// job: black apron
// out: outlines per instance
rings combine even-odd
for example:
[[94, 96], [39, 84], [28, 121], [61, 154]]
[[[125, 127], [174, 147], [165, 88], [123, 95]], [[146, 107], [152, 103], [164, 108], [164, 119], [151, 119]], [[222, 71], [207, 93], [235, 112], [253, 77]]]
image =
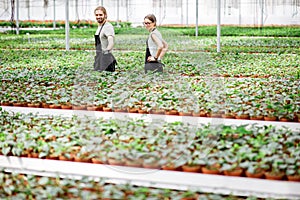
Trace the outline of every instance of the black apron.
[[146, 74], [148, 71], [155, 72], [163, 72], [163, 70], [164, 64], [159, 61], [154, 61], [148, 62], [147, 59], [151, 55], [148, 44], [148, 40], [147, 38], [146, 45], [146, 51], [145, 64], [144, 69]]
[[100, 34], [102, 29], [104, 25], [103, 24], [100, 30], [99, 35], [95, 35], [95, 40], [96, 54], [94, 62], [94, 70], [97, 71], [105, 71], [114, 72], [115, 70], [115, 65], [117, 65], [117, 62], [115, 58], [112, 54], [113, 53], [108, 53], [104, 54], [102, 51], [102, 47], [100, 38]]

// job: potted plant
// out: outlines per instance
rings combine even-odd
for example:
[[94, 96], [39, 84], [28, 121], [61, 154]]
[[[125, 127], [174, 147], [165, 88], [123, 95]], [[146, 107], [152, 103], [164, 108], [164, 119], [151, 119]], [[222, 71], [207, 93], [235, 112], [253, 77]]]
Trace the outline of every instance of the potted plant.
[[294, 119], [295, 104], [293, 103], [286, 103], [282, 105], [278, 108], [278, 118], [280, 121], [287, 122], [293, 121]]
[[112, 146], [112, 150], [111, 148], [110, 151], [107, 152], [106, 157], [107, 157], [106, 160], [107, 160], [108, 164], [113, 165], [124, 165], [125, 163], [125, 156], [124, 158], [125, 151], [116, 147]]
[[59, 100], [55, 99], [53, 99], [48, 101], [47, 100], [47, 104], [48, 104], [50, 109], [60, 109], [61, 107], [61, 103], [60, 105]]
[[285, 173], [287, 177], [287, 178], [289, 181], [293, 181], [300, 182], [300, 164], [299, 159], [298, 159], [295, 157], [290, 157], [286, 158], [286, 161], [287, 165]]
[[137, 113], [138, 111], [138, 106], [137, 106], [139, 103], [138, 99], [134, 97], [130, 97], [128, 100], [127, 105], [127, 111], [130, 113]]
[[182, 170], [186, 172], [193, 172], [198, 173], [196, 172], [201, 172], [201, 166], [202, 168], [201, 164], [203, 164], [201, 159], [198, 157], [200, 156], [199, 153], [201, 152], [197, 151], [192, 152], [188, 151], [189, 152], [187, 156], [187, 162], [183, 165], [182, 166]]
[[264, 176], [265, 171], [269, 169], [267, 168], [270, 167], [262, 162], [258, 161], [247, 161], [242, 163], [241, 162], [241, 167], [245, 168], [245, 175], [250, 178], [263, 178]]
[[165, 112], [162, 105], [163, 105], [162, 100], [159, 99], [157, 95], [154, 94], [156, 93], [154, 93], [149, 102], [150, 110], [148, 111], [152, 114], [161, 114], [161, 115], [165, 113]]
[[253, 105], [249, 108], [248, 113], [249, 111], [250, 120], [264, 120], [263, 110], [262, 109], [264, 108], [262, 108], [260, 103], [258, 102], [253, 101], [252, 104]]
[[235, 117], [233, 110], [234, 107], [232, 103], [230, 102], [225, 102], [224, 105], [223, 111], [222, 118], [232, 119], [236, 118]]
[[203, 167], [201, 168], [202, 172], [202, 173], [207, 174], [221, 174], [221, 164], [219, 162], [219, 153], [215, 152], [216, 153], [211, 153], [206, 156], [201, 158], [203, 163], [205, 163]]
[[265, 104], [263, 104], [264, 108], [263, 113], [265, 122], [266, 121], [276, 121], [278, 118], [278, 109], [277, 111], [279, 104], [279, 102], [274, 102], [270, 99], [267, 99]]
[[136, 149], [132, 148], [134, 149], [130, 149], [128, 150], [130, 151], [125, 154], [124, 155], [125, 164], [126, 166], [135, 167], [142, 167], [143, 163], [142, 157], [142, 153]]
[[161, 152], [161, 154], [163, 157], [163, 158], [160, 163], [162, 165], [162, 169], [165, 170], [169, 170], [180, 171], [182, 168], [182, 164], [183, 166], [186, 162], [186, 160], [185, 156], [182, 156], [182, 151], [180, 150], [168, 148], [169, 149], [163, 149], [165, 150]]
[[240, 162], [241, 158], [238, 154], [234, 153], [233, 153], [230, 151], [226, 151], [221, 154], [222, 157], [220, 158], [221, 166], [220, 170], [223, 171], [224, 175], [229, 176], [241, 176], [243, 172], [243, 168], [240, 166]]
[[275, 155], [265, 158], [270, 167], [268, 172], [267, 170], [264, 175], [265, 175], [266, 179], [275, 180], [282, 180], [285, 175], [285, 171], [287, 167], [287, 165], [284, 160], [284, 159], [279, 156], [278, 154], [273, 154]]
[[78, 151], [77, 149], [74, 153], [74, 161], [79, 162], [91, 162], [90, 152], [86, 149], [89, 147], [83, 146], [78, 146], [80, 147]]
[[[205, 104], [206, 104], [204, 99], [202, 98], [201, 97], [201, 93], [195, 92], [197, 94], [194, 94], [199, 96], [199, 98], [197, 99], [195, 99], [195, 101], [192, 105], [192, 116], [199, 117], [206, 117]], [[203, 93], [202, 95], [204, 95]]]
[[143, 161], [143, 164], [142, 164], [144, 168], [156, 169], [160, 169], [161, 168], [161, 164], [160, 163], [161, 159], [157, 152], [148, 152], [146, 153], [141, 157]]
[[70, 97], [68, 96], [64, 96], [59, 99], [59, 103], [61, 104], [61, 108], [64, 109], [72, 109], [72, 106], [70, 102]]

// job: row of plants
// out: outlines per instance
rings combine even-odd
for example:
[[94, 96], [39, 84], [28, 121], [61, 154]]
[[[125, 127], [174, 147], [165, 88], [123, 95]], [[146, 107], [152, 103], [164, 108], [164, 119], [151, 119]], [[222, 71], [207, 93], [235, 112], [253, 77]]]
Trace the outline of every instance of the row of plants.
[[134, 200], [138, 199], [143, 200], [149, 199], [158, 200], [164, 199], [165, 200], [194, 200], [199, 199], [204, 200], [227, 199], [241, 200], [242, 199], [252, 200], [263, 199], [252, 196], [246, 197], [230, 195], [223, 195], [206, 193], [196, 190], [179, 191], [179, 190], [164, 189], [149, 187], [134, 186], [130, 182], [123, 184], [111, 184], [105, 183], [105, 179], [101, 179], [97, 180], [89, 177], [83, 177], [79, 179], [52, 177], [42, 177], [34, 175], [29, 175], [17, 173], [8, 173], [2, 172], [0, 175], [0, 198], [4, 200], [17, 199], [64, 199], [68, 198], [75, 199], [115, 199]]
[[25, 114], [1, 111], [1, 120], [0, 151], [1, 155], [8, 156], [31, 157], [45, 159], [54, 159], [101, 164], [120, 165], [168, 170], [174, 170], [234, 176], [265, 178], [276, 180], [283, 180], [300, 181], [300, 143], [299, 130], [291, 130], [287, 127], [277, 128], [273, 126], [245, 125], [232, 126], [216, 124], [202, 124], [194, 126], [181, 122], [153, 122], [140, 119], [133, 120], [109, 119], [98, 119], [86, 116], [82, 117], [76, 116], [69, 117], [51, 116], [39, 116], [35, 114]]
[[[224, 25], [226, 26], [221, 26], [221, 30], [222, 36], [253, 36], [274, 37], [298, 37], [300, 36], [299, 31], [300, 27], [298, 26], [269, 26], [259, 27], [251, 26], [253, 27], [239, 26], [228, 26]], [[217, 27], [215, 26], [200, 26], [198, 29], [198, 35], [209, 36], [216, 36], [217, 34]], [[195, 32], [194, 28], [189, 28], [183, 27], [185, 28], [174, 28], [172, 29], [177, 29], [184, 34], [194, 36]]]
[[[291, 54], [283, 54], [279, 55], [273, 54], [247, 54], [221, 53], [223, 54], [213, 53], [171, 52], [165, 56], [164, 62], [166, 66], [164, 71], [171, 73], [183, 74], [190, 76], [208, 76], [214, 75], [226, 77], [237, 77], [268, 78], [266, 77], [299, 79], [300, 72], [299, 69], [299, 60], [297, 55]], [[37, 73], [36, 70], [40, 71], [43, 70], [50, 73], [55, 70], [59, 73], [74, 71], [72, 68], [85, 67], [92, 70], [94, 56], [94, 52], [90, 51], [74, 51], [68, 52], [62, 51], [24, 50], [0, 50], [0, 52], [3, 56], [0, 62], [0, 69], [3, 76], [19, 76], [18, 69], [30, 73]], [[118, 64], [117, 71], [124, 71], [140, 69], [142, 70], [144, 57], [144, 52], [132, 52], [116, 51], [115, 55], [118, 60]], [[55, 76], [56, 74], [50, 75]]]
[[[56, 20], [55, 22], [52, 20], [46, 20], [42, 21], [36, 20], [20, 20], [18, 23], [20, 28], [32, 28], [45, 27], [52, 28], [54, 24], [55, 23], [57, 27], [61, 27], [64, 28], [65, 26], [65, 21], [63, 20]], [[79, 27], [88, 28], [96, 28], [98, 25], [96, 21], [86, 20], [79, 20], [75, 21], [69, 21], [69, 22], [70, 27], [74, 27], [81, 28]], [[16, 21], [12, 21], [0, 20], [0, 27], [16, 27]], [[119, 22], [118, 24], [123, 28], [127, 28], [131, 26], [131, 23], [129, 22]], [[117, 22], [113, 21], [110, 22], [115, 26], [117, 25]]]
[[[54, 106], [54, 108], [62, 108], [67, 105], [69, 109], [79, 106], [84, 109], [111, 111], [153, 113], [168, 114], [168, 113], [194, 116], [213, 117], [236, 118], [262, 120], [269, 120], [298, 121], [300, 112], [299, 79], [251, 78], [228, 78], [193, 76], [191, 77], [179, 75], [171, 72], [167, 74], [157, 76], [156, 74], [144, 74], [142, 70], [136, 71], [119, 72], [112, 75], [108, 73], [100, 73], [94, 72], [86, 68], [75, 68], [69, 68], [53, 69], [33, 71], [16, 70], [4, 70], [2, 82], [0, 89], [1, 94], [0, 99], [1, 105], [10, 106], [20, 106], [41, 107], [48, 108]], [[69, 62], [67, 56], [65, 62]]]
[[[288, 53], [299, 54], [299, 49], [300, 37], [278, 37], [274, 38], [262, 37], [242, 37], [222, 36], [221, 41], [222, 51], [236, 53], [279, 53], [277, 54]], [[26, 49], [65, 49], [65, 36], [64, 30], [42, 31], [29, 31], [20, 31], [20, 35], [0, 33], [5, 42], [0, 45], [1, 48], [6, 48], [13, 49], [17, 48]], [[213, 36], [199, 36], [197, 37], [184, 35], [178, 31], [166, 28], [160, 28], [162, 33], [168, 42], [170, 50], [174, 51], [201, 52], [216, 52], [216, 38]], [[148, 33], [145, 28], [116, 28], [115, 29], [116, 34], [115, 41], [115, 49], [137, 51], [144, 51], [146, 38]], [[95, 28], [90, 28], [86, 29], [72, 29], [70, 32], [70, 48], [77, 50], [83, 49], [87, 50], [94, 49], [94, 41], [93, 36], [95, 32]]]
[[[300, 27], [296, 26], [281, 26], [283, 27], [276, 26], [254, 27], [232, 26], [222, 26], [222, 36], [253, 36], [276, 37], [300, 37], [299, 31]], [[19, 27], [53, 27], [54, 20], [45, 20], [41, 21], [37, 20], [19, 20]], [[166, 25], [162, 25], [161, 29], [162, 28], [175, 31], [179, 33], [184, 35], [195, 36], [195, 27], [191, 26], [185, 27], [179, 27]], [[217, 30], [217, 26], [198, 26], [198, 36], [216, 36]], [[96, 21], [86, 20], [80, 20], [76, 21], [69, 21], [70, 26], [83, 27], [88, 28], [93, 27], [93, 28], [97, 27]], [[16, 21], [0, 20], [0, 27], [2, 26], [6, 27], [9, 26], [16, 27]], [[119, 22], [118, 24], [123, 28], [131, 28], [131, 22]], [[58, 20], [55, 22], [57, 26], [65, 27], [65, 21], [61, 20]], [[115, 27], [117, 24], [117, 22], [113, 21], [111, 22]]]

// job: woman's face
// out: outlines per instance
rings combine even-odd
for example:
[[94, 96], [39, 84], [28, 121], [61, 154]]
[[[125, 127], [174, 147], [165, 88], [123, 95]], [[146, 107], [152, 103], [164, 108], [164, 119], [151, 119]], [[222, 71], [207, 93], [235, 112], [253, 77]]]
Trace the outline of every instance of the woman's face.
[[155, 27], [155, 23], [153, 22], [147, 18], [145, 18], [143, 23], [146, 28], [148, 31], [153, 29]]

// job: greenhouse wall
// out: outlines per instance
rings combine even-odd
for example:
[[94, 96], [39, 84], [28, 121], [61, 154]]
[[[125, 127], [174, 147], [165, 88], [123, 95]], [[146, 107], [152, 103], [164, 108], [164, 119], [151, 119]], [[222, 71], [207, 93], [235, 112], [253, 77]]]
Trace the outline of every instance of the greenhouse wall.
[[[217, 0], [161, 0], [73, 0], [69, 0], [69, 19], [74, 21], [79, 20], [94, 20], [93, 10], [96, 6], [104, 4], [108, 11], [108, 19], [114, 21], [131, 21], [135, 26], [142, 25], [143, 17], [151, 12], [157, 16], [159, 24], [169, 24], [192, 25], [196, 24], [196, 7], [198, 7], [198, 23], [201, 25], [212, 25], [217, 23]], [[221, 0], [221, 23], [226, 25], [300, 25], [300, 0]], [[17, 3], [19, 6], [19, 20], [65, 20], [65, 0], [0, 0], [0, 20], [15, 20], [17, 17]]]

